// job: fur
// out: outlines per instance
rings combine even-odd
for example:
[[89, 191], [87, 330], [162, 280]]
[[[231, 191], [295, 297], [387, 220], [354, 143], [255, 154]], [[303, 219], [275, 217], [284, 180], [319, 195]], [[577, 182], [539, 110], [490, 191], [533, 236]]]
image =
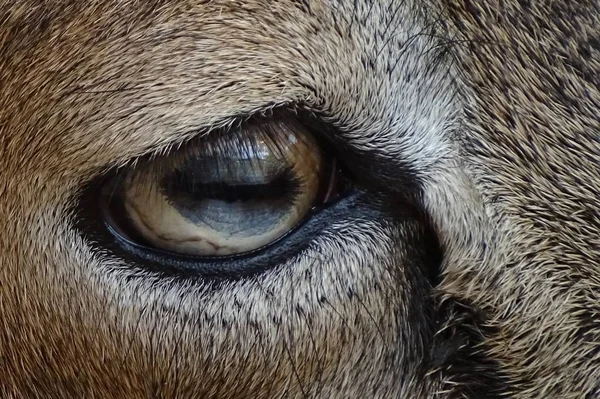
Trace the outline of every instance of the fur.
[[[600, 206], [600, 117], [600, 7], [594, 1], [566, 0], [301, 0], [122, 0], [0, 0], [0, 393], [1, 398], [297, 398], [492, 398], [590, 398], [600, 396], [600, 225], [596, 216]], [[197, 276], [182, 278], [148, 269], [98, 238], [85, 210], [87, 187], [108, 171], [149, 158], [157, 161], [215, 129], [232, 125], [238, 118], [292, 107], [299, 117], [314, 120], [351, 168], [362, 194], [321, 215], [305, 227], [314, 233], [298, 239], [307, 244], [295, 255], [281, 259], [261, 274], [216, 283]]]

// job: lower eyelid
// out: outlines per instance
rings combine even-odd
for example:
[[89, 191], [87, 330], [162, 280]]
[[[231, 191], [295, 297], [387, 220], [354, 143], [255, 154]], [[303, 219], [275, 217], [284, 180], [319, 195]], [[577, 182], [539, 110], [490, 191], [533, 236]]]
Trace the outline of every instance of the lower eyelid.
[[299, 255], [334, 221], [349, 219], [364, 212], [359, 210], [363, 206], [365, 194], [360, 191], [352, 191], [338, 201], [318, 208], [311, 212], [311, 216], [276, 241], [273, 245], [250, 252], [225, 258], [198, 257], [172, 253], [144, 246], [132, 241], [97, 216], [98, 212], [93, 210], [95, 205], [94, 186], [90, 186], [83, 194], [80, 203], [85, 211], [78, 216], [77, 230], [94, 243], [93, 247], [102, 247], [108, 249], [107, 256], [115, 256], [126, 261], [129, 266], [154, 273], [158, 276], [166, 276], [186, 279], [190, 278], [216, 282], [248, 278], [284, 264]]

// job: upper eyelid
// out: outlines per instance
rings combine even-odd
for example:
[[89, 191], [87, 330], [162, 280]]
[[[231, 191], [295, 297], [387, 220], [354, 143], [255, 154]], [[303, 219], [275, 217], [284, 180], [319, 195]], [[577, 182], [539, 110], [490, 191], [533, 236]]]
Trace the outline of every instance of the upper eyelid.
[[202, 125], [197, 128], [179, 132], [173, 132], [169, 135], [165, 135], [159, 144], [145, 142], [141, 142], [142, 148], [133, 156], [126, 155], [118, 159], [114, 159], [102, 168], [101, 174], [106, 174], [112, 171], [135, 166], [144, 159], [149, 160], [158, 159], [178, 150], [183, 146], [195, 140], [201, 141], [205, 136], [219, 130], [227, 130], [236, 125], [241, 124], [255, 115], [269, 112], [274, 107], [270, 103], [258, 109], [245, 113], [235, 113], [208, 124]]
[[186, 131], [179, 134], [174, 134], [166, 138], [166, 142], [158, 146], [150, 144], [144, 149], [142, 153], [119, 162], [108, 165], [107, 170], [121, 169], [134, 166], [144, 159], [151, 160], [158, 159], [178, 150], [183, 146], [196, 141], [201, 146], [202, 138], [218, 131], [226, 131], [236, 126], [242, 125], [253, 118], [262, 118], [267, 119], [277, 112], [284, 111], [296, 116], [302, 120], [302, 115], [311, 115], [314, 120], [314, 115], [319, 115], [320, 111], [304, 104], [294, 103], [293, 102], [276, 105], [269, 103], [260, 108], [250, 112], [235, 114], [225, 117], [209, 125], [205, 125], [193, 130]]

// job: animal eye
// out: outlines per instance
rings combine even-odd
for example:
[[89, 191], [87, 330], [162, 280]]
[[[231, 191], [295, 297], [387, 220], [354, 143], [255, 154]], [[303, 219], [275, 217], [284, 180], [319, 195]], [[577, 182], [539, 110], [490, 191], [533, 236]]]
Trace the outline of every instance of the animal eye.
[[120, 172], [104, 185], [101, 191], [101, 207], [106, 224], [115, 235], [135, 244], [182, 255], [203, 256], [231, 256], [255, 251], [275, 242], [301, 223], [314, 208], [334, 199], [342, 186], [335, 160], [326, 153], [304, 125], [294, 118], [279, 118], [250, 123], [223, 131], [214, 132], [165, 157], [156, 158]]

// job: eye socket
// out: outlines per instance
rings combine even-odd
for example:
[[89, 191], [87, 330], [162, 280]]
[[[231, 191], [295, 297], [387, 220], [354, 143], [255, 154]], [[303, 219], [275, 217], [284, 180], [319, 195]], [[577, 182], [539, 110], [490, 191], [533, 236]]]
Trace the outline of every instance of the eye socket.
[[293, 117], [281, 117], [253, 121], [225, 131], [217, 131], [165, 157], [156, 158], [120, 172], [101, 187], [100, 204], [105, 222], [111, 231], [120, 238], [138, 245], [172, 253], [200, 257], [234, 256], [256, 251], [277, 241], [307, 218], [314, 208], [334, 200], [347, 186], [347, 182], [338, 170], [335, 159], [328, 154], [303, 124]]

